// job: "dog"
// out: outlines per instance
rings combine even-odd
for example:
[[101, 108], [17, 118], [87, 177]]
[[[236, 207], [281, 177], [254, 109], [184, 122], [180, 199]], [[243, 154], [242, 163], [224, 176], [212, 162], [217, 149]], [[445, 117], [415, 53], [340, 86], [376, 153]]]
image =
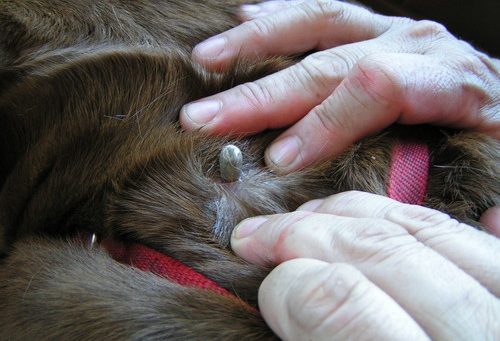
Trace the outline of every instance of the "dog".
[[[18, 0], [0, 2], [0, 254], [0, 340], [106, 339], [111, 340], [186, 340], [272, 340], [277, 338], [260, 317], [257, 305], [257, 288], [270, 269], [252, 265], [235, 256], [228, 245], [233, 227], [245, 217], [291, 211], [307, 201], [347, 190], [361, 190], [389, 196], [394, 145], [420, 144], [428, 150], [425, 191], [421, 204], [443, 211], [480, 229], [477, 220], [482, 212], [500, 202], [499, 175], [499, 143], [481, 134], [425, 126], [405, 127], [394, 126], [374, 136], [365, 138], [334, 160], [287, 175], [274, 174], [265, 167], [263, 156], [265, 147], [280, 132], [271, 130], [252, 137], [212, 137], [199, 132], [184, 132], [178, 125], [179, 110], [184, 104], [283, 69], [298, 61], [292, 58], [270, 58], [256, 62], [240, 60], [223, 73], [209, 72], [189, 59], [191, 50], [196, 43], [239, 24], [236, 15], [240, 1], [135, 0], [94, 1], [88, 0]], [[162, 274], [134, 258], [126, 264], [124, 253], [142, 249], [148, 257], [164, 257], [181, 270], [181, 279]], [[196, 279], [186, 284], [184, 276]]]

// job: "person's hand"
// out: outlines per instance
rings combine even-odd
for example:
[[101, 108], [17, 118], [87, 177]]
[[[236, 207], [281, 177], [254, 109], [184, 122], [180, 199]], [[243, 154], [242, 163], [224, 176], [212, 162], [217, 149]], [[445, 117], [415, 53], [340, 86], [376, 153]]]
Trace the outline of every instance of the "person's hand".
[[427, 123], [474, 129], [500, 139], [500, 78], [498, 62], [452, 36], [442, 25], [432, 22], [378, 15], [360, 7], [336, 1], [319, 0], [315, 1], [274, 1], [243, 7], [243, 18], [247, 21], [237, 27], [211, 38], [195, 47], [192, 57], [210, 69], [224, 69], [238, 57], [257, 59], [273, 55], [293, 54], [316, 49], [321, 51], [310, 55], [298, 64], [274, 74], [187, 105], [181, 111], [180, 120], [184, 129], [198, 129], [215, 134], [238, 133], [254, 133], [269, 128], [292, 126], [274, 141], [266, 152], [266, 163], [276, 171], [287, 173], [336, 155], [352, 143], [366, 135], [380, 130], [395, 122], [406, 124]]
[[259, 307], [264, 318], [277, 335], [286, 340], [429, 340], [499, 340], [500, 333], [500, 239], [461, 223], [440, 212], [427, 208], [400, 203], [388, 198], [361, 192], [346, 192], [321, 200], [310, 201], [292, 213], [246, 219], [237, 226], [232, 237], [232, 248], [238, 255], [255, 264], [279, 264], [262, 283], [259, 292]]

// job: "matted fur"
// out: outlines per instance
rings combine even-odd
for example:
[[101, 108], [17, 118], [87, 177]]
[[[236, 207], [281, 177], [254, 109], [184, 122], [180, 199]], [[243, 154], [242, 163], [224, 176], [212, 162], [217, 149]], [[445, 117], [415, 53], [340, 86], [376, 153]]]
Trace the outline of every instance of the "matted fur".
[[[157, 339], [250, 340], [275, 338], [257, 313], [230, 299], [202, 290], [185, 287], [117, 263], [101, 248], [90, 249], [75, 240], [77, 234], [95, 232], [101, 237], [111, 236], [141, 242], [183, 262], [255, 306], [258, 286], [268, 270], [247, 263], [235, 256], [228, 246], [232, 228], [245, 217], [290, 211], [306, 201], [353, 188], [386, 195], [391, 144], [401, 136], [425, 139], [431, 150], [431, 167], [426, 205], [442, 210], [472, 224], [485, 209], [499, 202], [499, 144], [476, 133], [449, 131], [428, 127], [395, 127], [359, 142], [334, 161], [281, 177], [267, 170], [263, 161], [264, 148], [278, 132], [266, 132], [254, 137], [229, 139], [182, 132], [176, 123], [181, 105], [284, 68], [294, 61], [276, 58], [255, 63], [240, 61], [224, 74], [209, 73], [188, 58], [195, 43], [237, 24], [233, 14], [239, 1], [83, 1], [0, 1], [0, 186], [0, 250], [4, 255], [0, 269], [0, 340], [76, 339], [80, 340]], [[221, 147], [229, 141], [241, 147], [244, 157], [243, 173], [239, 182], [225, 183], [220, 180], [217, 160]]]

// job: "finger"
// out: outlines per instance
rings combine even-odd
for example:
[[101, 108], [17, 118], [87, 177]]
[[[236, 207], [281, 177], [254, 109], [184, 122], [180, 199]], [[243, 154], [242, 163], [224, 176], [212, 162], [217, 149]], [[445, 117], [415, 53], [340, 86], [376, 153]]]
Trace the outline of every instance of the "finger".
[[282, 264], [273, 270], [263, 282], [259, 290], [259, 307], [264, 318], [274, 332], [283, 340], [348, 340], [429, 340], [424, 332], [399, 305], [354, 268], [346, 264], [332, 264], [310, 259], [296, 259]]
[[496, 206], [491, 208], [484, 212], [480, 219], [480, 223], [492, 234], [497, 237], [500, 238], [500, 206]]
[[181, 109], [179, 119], [182, 127], [188, 130], [200, 130], [219, 135], [256, 133], [265, 129], [282, 127], [292, 124], [298, 120], [313, 107], [327, 97], [348, 71], [341, 66], [336, 70], [337, 76], [332, 72], [321, 82], [316, 82], [316, 78], [322, 77], [318, 74], [314, 76], [314, 81], [305, 80], [309, 75], [304, 75], [298, 64], [291, 67], [253, 82], [243, 84], [213, 96], [186, 105]]
[[[357, 43], [338, 47], [330, 50], [317, 53], [309, 56], [299, 63], [282, 71], [255, 81], [240, 85], [234, 88], [186, 105], [182, 109], [180, 113], [180, 122], [185, 129], [192, 130], [202, 129], [213, 134], [230, 134], [255, 133], [268, 128], [280, 128], [294, 123], [301, 118], [314, 107], [324, 101], [347, 75], [358, 60], [382, 50], [394, 53], [416, 53], [421, 44], [411, 44], [405, 43], [409, 36], [422, 29], [411, 28], [406, 34], [395, 37], [391, 35]], [[280, 169], [279, 165], [274, 167]]]
[[[315, 106], [321, 103], [338, 85], [346, 76], [357, 60], [380, 49], [378, 41], [367, 41], [351, 45], [335, 48], [333, 52], [327, 51], [311, 55], [299, 63], [281, 71], [253, 82], [246, 83], [218, 94], [184, 106], [180, 113], [180, 122], [185, 129], [194, 130], [201, 129], [215, 134], [242, 133], [253, 133], [270, 128], [280, 128], [294, 123]], [[400, 44], [394, 43], [385, 47], [391, 51], [397, 51], [401, 50]]]
[[325, 101], [311, 110], [307, 115], [281, 135], [268, 149], [266, 155], [267, 164], [278, 172], [287, 173], [297, 170], [319, 161], [329, 159], [343, 151], [350, 145], [364, 136], [378, 131], [396, 122], [404, 124], [419, 124], [426, 123], [469, 128], [477, 130], [490, 129], [485, 115], [481, 115], [481, 110], [493, 100], [475, 75], [446, 64], [445, 58], [440, 57], [398, 53], [373, 54], [359, 61], [343, 81]]
[[248, 5], [246, 4], [241, 6], [239, 16], [242, 21], [246, 21], [254, 19], [260, 17], [285, 10], [291, 7], [295, 6], [304, 2], [306, 0], [272, 0], [270, 1], [266, 1], [256, 4], [252, 4]]
[[308, 205], [304, 205], [301, 209], [317, 212], [356, 218], [362, 218], [385, 219], [402, 227], [418, 241], [431, 248], [451, 261], [486, 287], [496, 296], [500, 296], [500, 240], [491, 235], [475, 229], [470, 226], [460, 223], [443, 213], [429, 208], [413, 205], [403, 204], [386, 197], [364, 192], [350, 191], [331, 196], [319, 202], [313, 202]]
[[[196, 46], [193, 51], [193, 58], [212, 69], [219, 69], [227, 65], [237, 57], [243, 57], [255, 59], [273, 55], [284, 55], [308, 51], [314, 49], [323, 49], [347, 43], [371, 39], [378, 36], [387, 30], [391, 25], [392, 19], [371, 13], [361, 7], [336, 1], [323, 1], [306, 1], [274, 13], [256, 18], [209, 39]], [[265, 4], [259, 6], [265, 8]]]
[[500, 317], [500, 303], [490, 292], [469, 275], [458, 268], [448, 260], [419, 242], [402, 227], [387, 220], [344, 217], [303, 211], [280, 215], [272, 216], [255, 230], [256, 226], [251, 220], [246, 220], [235, 229], [232, 241], [233, 250], [248, 261], [259, 264], [268, 263], [278, 263], [297, 258], [311, 258], [329, 262], [344, 262], [354, 265], [371, 281], [389, 295], [411, 315], [432, 339], [449, 339], [486, 337], [485, 331]]

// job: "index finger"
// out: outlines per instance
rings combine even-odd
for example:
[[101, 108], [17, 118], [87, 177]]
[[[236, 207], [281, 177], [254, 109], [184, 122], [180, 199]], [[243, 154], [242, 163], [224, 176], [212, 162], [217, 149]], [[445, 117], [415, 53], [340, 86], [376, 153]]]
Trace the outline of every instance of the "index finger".
[[[302, 64], [296, 64], [286, 69], [252, 82], [242, 84], [213, 96], [185, 105], [181, 110], [179, 118], [181, 125], [188, 130], [200, 129], [215, 134], [227, 134], [256, 133], [269, 128], [280, 128], [294, 123], [312, 108], [327, 97], [348, 71], [337, 69], [338, 76], [332, 69], [328, 76], [317, 74], [313, 76], [310, 72], [304, 74]], [[308, 81], [306, 77], [313, 77], [321, 81]]]
[[[315, 1], [307, 1], [294, 5], [283, 3], [283, 10], [274, 12], [269, 15], [258, 17], [200, 43], [193, 49], [193, 58], [211, 69], [220, 69], [226, 66], [237, 57], [256, 59], [267, 56], [292, 54], [317, 49], [323, 49], [344, 44], [375, 38], [390, 28], [393, 19], [372, 13], [361, 7], [337, 1], [327, 0], [319, 0]], [[265, 8], [266, 2], [261, 5], [255, 5], [251, 8]]]

